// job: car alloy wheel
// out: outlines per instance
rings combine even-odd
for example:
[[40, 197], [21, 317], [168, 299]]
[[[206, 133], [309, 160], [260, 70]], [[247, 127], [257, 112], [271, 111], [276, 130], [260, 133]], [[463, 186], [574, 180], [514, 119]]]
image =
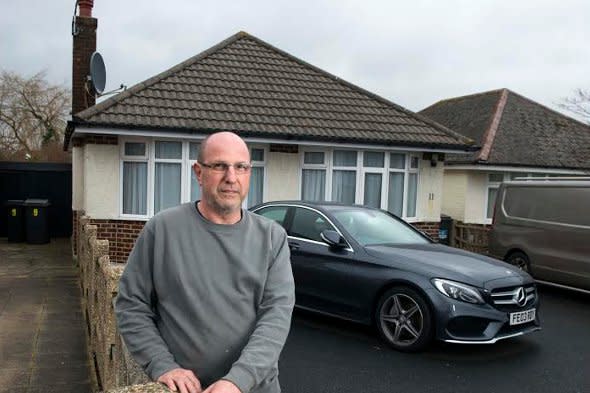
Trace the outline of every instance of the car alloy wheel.
[[526, 254], [525, 254], [521, 252], [515, 252], [511, 254], [510, 254], [506, 260], [509, 263], [528, 273], [530, 273], [530, 269], [529, 260]]
[[376, 321], [377, 327], [382, 337], [386, 340], [389, 345], [398, 350], [410, 352], [421, 350], [428, 345], [432, 338], [433, 332], [433, 327], [431, 313], [429, 308], [423, 297], [411, 288], [403, 287], [395, 287], [385, 292], [379, 301], [376, 312]]

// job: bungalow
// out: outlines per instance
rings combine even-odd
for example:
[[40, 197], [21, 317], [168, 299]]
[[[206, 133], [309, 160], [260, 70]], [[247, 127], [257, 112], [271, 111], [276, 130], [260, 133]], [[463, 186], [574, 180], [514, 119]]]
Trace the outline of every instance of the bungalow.
[[[211, 48], [106, 100], [74, 114], [67, 128], [64, 146], [73, 152], [73, 195], [74, 229], [80, 216], [86, 214], [98, 228], [98, 237], [110, 240], [111, 261], [124, 262], [138, 233], [149, 218], [163, 209], [200, 198], [199, 186], [191, 170], [201, 139], [214, 132], [225, 130], [234, 131], [244, 138], [250, 149], [253, 167], [247, 207], [269, 200], [294, 199], [356, 203], [387, 209], [436, 237], [440, 220], [443, 180], [443, 162], [445, 154], [471, 151], [474, 147], [470, 139], [311, 65], [247, 33], [239, 32]], [[76, 20], [95, 20], [87, 11]], [[74, 68], [83, 67], [84, 61], [75, 61]], [[91, 45], [77, 45], [86, 50]]]
[[479, 224], [485, 227], [491, 224], [496, 193], [501, 182], [520, 177], [578, 176], [590, 173], [590, 126], [566, 116], [507, 89], [500, 89], [477, 94], [443, 100], [423, 109], [419, 113], [472, 139], [482, 146], [481, 150], [465, 155], [450, 157], [445, 161], [442, 212], [463, 223]]

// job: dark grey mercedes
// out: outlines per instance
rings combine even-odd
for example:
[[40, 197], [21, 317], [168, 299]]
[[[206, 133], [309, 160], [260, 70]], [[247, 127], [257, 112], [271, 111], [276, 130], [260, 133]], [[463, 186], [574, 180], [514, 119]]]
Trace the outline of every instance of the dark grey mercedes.
[[367, 324], [374, 324], [387, 343], [397, 350], [414, 351], [423, 349], [434, 339], [455, 343], [494, 343], [498, 340], [522, 335], [540, 329], [538, 296], [535, 284], [530, 275], [513, 266], [492, 258], [438, 244], [403, 220], [385, 211], [362, 206], [294, 201], [267, 202], [250, 209], [256, 213], [278, 222], [287, 232], [296, 287], [296, 307]]

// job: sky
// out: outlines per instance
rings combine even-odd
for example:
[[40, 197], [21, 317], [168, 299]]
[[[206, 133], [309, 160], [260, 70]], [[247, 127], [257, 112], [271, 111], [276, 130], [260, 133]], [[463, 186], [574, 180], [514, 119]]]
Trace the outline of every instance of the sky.
[[[199, 0], [94, 0], [93, 16], [98, 19], [97, 50], [104, 57], [107, 73], [106, 92], [124, 83], [129, 87], [163, 71], [207, 49], [239, 31], [245, 31], [309, 63], [413, 111], [418, 111], [443, 99], [503, 88], [507, 88], [551, 108], [564, 112], [558, 105], [564, 97], [571, 96], [576, 88], [590, 88], [590, 0], [414, 0], [410, 1], [386, 0], [232, 0], [203, 1]], [[30, 76], [44, 70], [50, 82], [71, 87], [72, 25], [76, 0], [0, 0], [0, 69]]]

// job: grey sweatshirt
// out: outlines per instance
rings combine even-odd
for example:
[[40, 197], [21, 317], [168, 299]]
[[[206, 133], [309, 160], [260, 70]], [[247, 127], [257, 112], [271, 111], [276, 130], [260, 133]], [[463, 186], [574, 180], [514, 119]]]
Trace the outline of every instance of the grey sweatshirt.
[[283, 228], [274, 222], [243, 210], [241, 221], [233, 225], [222, 225], [211, 223], [202, 217], [192, 202], [160, 212], [148, 222], [137, 240], [120, 281], [115, 308], [119, 330], [130, 352], [151, 378], [155, 380], [165, 372], [180, 367], [193, 370], [204, 388], [219, 379], [226, 379], [236, 384], [242, 392], [279, 393], [277, 362], [288, 334], [294, 301], [294, 286], [286, 234]]

